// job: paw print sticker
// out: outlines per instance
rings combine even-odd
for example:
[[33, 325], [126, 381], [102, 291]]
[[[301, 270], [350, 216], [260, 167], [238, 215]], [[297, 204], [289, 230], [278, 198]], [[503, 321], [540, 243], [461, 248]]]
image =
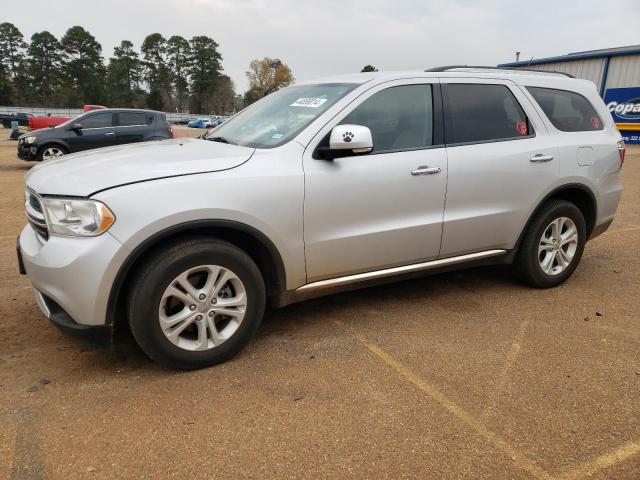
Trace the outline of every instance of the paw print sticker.
[[343, 140], [348, 143], [352, 141], [354, 135], [352, 132], [348, 131], [343, 134]]

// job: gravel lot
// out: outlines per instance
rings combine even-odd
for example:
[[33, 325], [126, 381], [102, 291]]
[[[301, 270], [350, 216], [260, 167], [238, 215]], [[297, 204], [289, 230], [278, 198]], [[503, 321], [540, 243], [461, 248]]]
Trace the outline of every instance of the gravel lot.
[[640, 149], [629, 149], [623, 170], [624, 194], [618, 216], [608, 233], [588, 244], [581, 265], [572, 279], [559, 288], [539, 292], [514, 283], [505, 267], [468, 270], [315, 300], [268, 313], [257, 337], [236, 359], [219, 367], [188, 373], [161, 370], [133, 347], [98, 351], [83, 350], [57, 332], [38, 312], [27, 278], [18, 274], [14, 240], [23, 225], [23, 177], [31, 165], [15, 159], [15, 142], [2, 140], [0, 144], [0, 321], [3, 337], [0, 353], [0, 478], [20, 479], [57, 478], [345, 478], [640, 479], [640, 258]]

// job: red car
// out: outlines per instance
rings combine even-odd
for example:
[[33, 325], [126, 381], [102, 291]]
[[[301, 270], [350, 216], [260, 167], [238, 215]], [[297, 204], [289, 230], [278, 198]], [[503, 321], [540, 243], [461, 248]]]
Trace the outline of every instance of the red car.
[[[28, 125], [31, 130], [52, 127], [59, 125], [67, 121], [71, 117], [53, 116], [33, 116], [29, 118]], [[98, 105], [84, 105], [83, 112], [100, 109], [104, 109], [108, 107]]]

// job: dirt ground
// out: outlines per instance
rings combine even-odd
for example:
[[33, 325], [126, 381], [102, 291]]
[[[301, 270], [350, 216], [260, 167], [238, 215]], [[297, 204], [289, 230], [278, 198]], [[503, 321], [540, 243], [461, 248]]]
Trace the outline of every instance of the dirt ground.
[[640, 148], [629, 149], [623, 170], [624, 194], [617, 218], [609, 232], [588, 244], [578, 272], [562, 287], [543, 291], [530, 289], [513, 281], [506, 268], [473, 269], [320, 299], [268, 313], [256, 339], [232, 362], [202, 371], [183, 373], [160, 369], [135, 349], [88, 351], [76, 346], [45, 320], [36, 307], [28, 279], [17, 272], [15, 238], [25, 222], [23, 210], [23, 177], [31, 165], [15, 159], [15, 142], [0, 141], [0, 317], [0, 478], [20, 479], [127, 478], [323, 478], [640, 479], [640, 293]]

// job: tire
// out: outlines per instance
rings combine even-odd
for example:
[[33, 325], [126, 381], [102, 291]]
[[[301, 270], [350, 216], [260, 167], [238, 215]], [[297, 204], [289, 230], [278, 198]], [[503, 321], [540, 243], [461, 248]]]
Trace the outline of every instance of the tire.
[[[202, 238], [193, 238], [174, 243], [157, 252], [138, 269], [131, 285], [127, 308], [130, 328], [137, 343], [150, 358], [166, 367], [184, 370], [200, 369], [227, 361], [240, 351], [254, 335], [262, 321], [266, 300], [265, 285], [259, 269], [250, 257], [243, 251], [231, 244], [218, 239]], [[233, 306], [225, 307], [224, 303], [241, 303], [244, 291], [244, 306]], [[197, 297], [199, 299], [190, 305], [185, 302]], [[221, 310], [228, 312], [233, 316], [220, 314]], [[183, 316], [188, 318], [173, 324]], [[213, 279], [209, 288], [209, 278]]]
[[[517, 276], [525, 283], [536, 288], [550, 288], [561, 284], [571, 276], [577, 267], [581, 259], [586, 241], [586, 226], [583, 214], [575, 204], [564, 200], [551, 200], [540, 209], [533, 218], [528, 226], [514, 262], [514, 270]], [[577, 236], [574, 241], [569, 241], [570, 234], [574, 229]], [[558, 243], [556, 232], [559, 228], [561, 232]]]
[[[40, 148], [37, 154], [36, 159], [38, 161], [42, 161], [46, 159], [53, 158], [61, 156], [68, 154], [67, 149], [59, 145], [55, 144], [46, 144]], [[54, 152], [59, 152], [57, 154]], [[47, 154], [51, 153], [51, 155]]]

